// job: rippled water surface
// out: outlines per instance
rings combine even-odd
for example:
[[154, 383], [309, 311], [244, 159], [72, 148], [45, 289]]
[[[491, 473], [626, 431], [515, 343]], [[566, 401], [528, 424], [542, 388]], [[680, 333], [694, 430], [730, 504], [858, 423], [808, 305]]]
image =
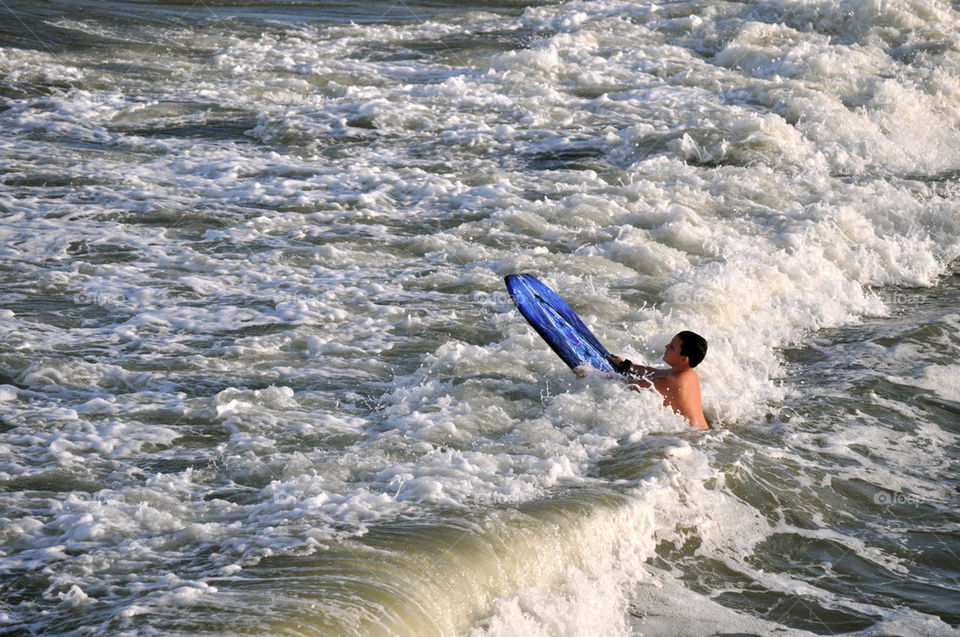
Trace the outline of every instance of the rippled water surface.
[[[960, 16], [952, 5], [936, 1], [580, 2], [6, 2], [0, 15], [0, 634], [639, 635], [776, 634], [959, 635], [960, 545], [960, 336]], [[711, 343], [699, 370], [710, 431], [698, 434], [650, 393], [634, 393], [604, 376], [575, 377], [523, 320], [505, 292], [504, 275], [529, 271], [560, 292], [610, 350], [655, 365], [674, 332], [693, 328]]]

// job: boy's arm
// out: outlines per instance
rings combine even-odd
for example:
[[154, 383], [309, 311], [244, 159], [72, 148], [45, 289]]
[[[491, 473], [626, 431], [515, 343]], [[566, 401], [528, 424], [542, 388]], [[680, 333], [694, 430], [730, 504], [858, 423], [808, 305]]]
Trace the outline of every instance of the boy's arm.
[[[608, 359], [612, 365], [615, 371], [625, 376], [645, 381], [645, 377], [649, 376], [657, 371], [655, 368], [647, 366], [633, 364], [631, 361], [611, 354]], [[648, 382], [645, 386], [650, 386]]]

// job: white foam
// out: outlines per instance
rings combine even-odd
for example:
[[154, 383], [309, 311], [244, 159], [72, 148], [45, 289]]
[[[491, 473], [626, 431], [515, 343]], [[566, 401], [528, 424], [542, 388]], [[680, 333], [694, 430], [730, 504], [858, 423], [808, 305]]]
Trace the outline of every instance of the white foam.
[[[142, 30], [169, 43], [169, 55], [150, 59], [150, 76], [137, 75], [138, 52], [118, 45], [107, 63], [96, 54], [0, 49], [0, 68], [11, 87], [0, 138], [5, 183], [1, 254], [14, 270], [6, 284], [17, 310], [0, 309], [4, 375], [1, 479], [28, 489], [68, 485], [1, 529], [25, 547], [6, 557], [14, 566], [55, 573], [49, 596], [67, 608], [116, 603], [129, 618], [218, 596], [202, 579], [236, 572], [268, 555], [322, 552], [326, 542], [360, 537], [381, 523], [522, 507], [565, 490], [615, 482], [637, 501], [567, 524], [542, 560], [550, 582], [537, 582], [516, 558], [514, 578], [486, 596], [477, 633], [606, 634], [711, 629], [765, 632], [781, 629], [725, 609], [645, 565], [654, 545], [696, 528], [703, 552], [771, 589], [837, 601], [802, 579], [760, 574], [747, 557], [778, 528], [724, 487], [721, 466], [653, 392], [633, 393], [597, 377], [576, 379], [518, 317], [500, 282], [507, 271], [532, 270], [559, 290], [612, 350], [654, 364], [670, 335], [686, 327], [706, 333], [711, 347], [701, 371], [708, 419], [721, 426], [754, 428], [785, 401], [779, 350], [822, 328], [839, 327], [888, 310], [878, 287], [935, 285], [960, 253], [952, 176], [960, 164], [956, 12], [934, 2], [836, 0], [727, 7], [670, 7], [606, 0], [527, 7], [517, 20], [486, 12], [398, 24], [276, 25], [232, 30], [230, 21]], [[831, 469], [839, 477], [946, 501], [920, 474], [932, 466], [882, 423], [863, 418], [834, 437], [788, 432], [778, 453], [795, 462], [827, 451], [851, 464]], [[675, 439], [641, 474], [597, 477], [598, 466], [620, 448], [660, 437]], [[889, 379], [958, 402], [954, 366], [928, 366], [918, 376]], [[213, 551], [209, 567], [193, 580], [165, 577], [167, 556], [194, 559], [198, 549]], [[143, 597], [117, 602], [88, 596], [114, 578], [135, 580]], [[61, 19], [56, 27], [126, 42], [125, 26]], [[879, 626], [932, 631], [941, 625], [927, 616], [887, 614]], [[818, 532], [888, 570], [899, 573], [897, 562], [863, 544]], [[940, 453], [952, 443], [948, 433], [921, 426], [916, 433]], [[856, 447], [869, 443], [885, 462], [864, 462]], [[122, 83], [108, 68], [130, 62]], [[490, 42], [491, 48], [449, 44], [461, 40]]]
[[926, 365], [916, 377], [908, 377], [898, 376], [890, 379], [895, 382], [927, 390], [948, 401], [955, 403], [960, 403], [960, 365]]

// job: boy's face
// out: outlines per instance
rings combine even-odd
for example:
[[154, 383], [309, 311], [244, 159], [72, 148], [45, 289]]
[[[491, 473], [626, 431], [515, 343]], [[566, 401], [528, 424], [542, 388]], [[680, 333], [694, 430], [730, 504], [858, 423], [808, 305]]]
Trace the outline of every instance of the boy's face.
[[666, 345], [663, 361], [672, 367], [678, 366], [688, 362], [688, 357], [681, 355], [682, 339], [677, 335]]

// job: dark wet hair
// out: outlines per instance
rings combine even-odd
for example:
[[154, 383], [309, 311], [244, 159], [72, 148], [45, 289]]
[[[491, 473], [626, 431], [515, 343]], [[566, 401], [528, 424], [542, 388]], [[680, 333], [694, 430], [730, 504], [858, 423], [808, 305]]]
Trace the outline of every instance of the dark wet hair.
[[691, 367], [696, 367], [705, 357], [707, 350], [707, 341], [701, 336], [691, 331], [683, 331], [678, 334], [681, 342], [680, 354], [687, 357]]

